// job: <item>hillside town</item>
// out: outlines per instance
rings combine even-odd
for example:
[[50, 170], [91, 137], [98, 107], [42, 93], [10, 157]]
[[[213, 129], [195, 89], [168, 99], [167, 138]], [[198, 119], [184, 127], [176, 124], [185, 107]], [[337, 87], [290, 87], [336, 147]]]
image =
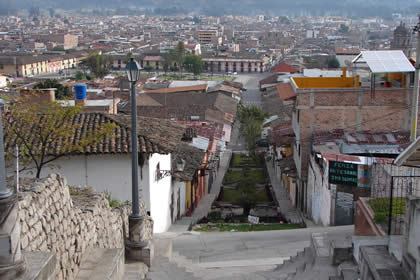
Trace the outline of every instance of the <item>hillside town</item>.
[[181, 13], [166, 15], [139, 13], [127, 15], [110, 12], [97, 13], [88, 9], [78, 11], [32, 8], [0, 17], [0, 279], [68, 279], [225, 280], [298, 280], [313, 279], [342, 280], [420, 280], [420, 141], [418, 137], [420, 52], [420, 17], [398, 13], [386, 18], [381, 17], [236, 15], [213, 16]]

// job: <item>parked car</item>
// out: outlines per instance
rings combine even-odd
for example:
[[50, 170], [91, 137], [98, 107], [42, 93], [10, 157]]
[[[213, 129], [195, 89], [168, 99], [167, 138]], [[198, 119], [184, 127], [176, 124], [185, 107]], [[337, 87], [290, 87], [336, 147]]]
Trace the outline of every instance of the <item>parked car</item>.
[[260, 147], [267, 147], [267, 148], [269, 147], [269, 143], [268, 139], [264, 138], [260, 139], [256, 142], [256, 144], [259, 148]]

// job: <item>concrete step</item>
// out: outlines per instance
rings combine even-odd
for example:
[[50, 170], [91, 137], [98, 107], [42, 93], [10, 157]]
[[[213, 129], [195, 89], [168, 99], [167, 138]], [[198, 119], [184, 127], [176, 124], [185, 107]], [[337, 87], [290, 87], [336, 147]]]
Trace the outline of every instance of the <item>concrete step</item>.
[[26, 269], [24, 273], [20, 277], [14, 280], [28, 280], [26, 279], [35, 280], [51, 280], [56, 278], [55, 270], [56, 268], [56, 258], [54, 253], [46, 252], [42, 252], [38, 251], [34, 252], [22, 251], [23, 254], [26, 260]]
[[278, 267], [275, 271], [282, 274], [288, 274], [286, 273], [296, 272], [296, 270], [302, 268], [306, 264], [312, 264], [313, 262], [313, 257], [311, 249], [308, 247], [303, 250], [305, 251], [300, 251], [297, 256], [293, 257], [282, 265]]
[[155, 257], [149, 272], [147, 275], [147, 279], [156, 280], [171, 280], [176, 279], [191, 280], [195, 280], [197, 279], [194, 274], [185, 270], [185, 268], [177, 266], [177, 264], [173, 263], [167, 257], [159, 256]]
[[342, 279], [345, 280], [356, 280], [360, 278], [360, 274], [353, 270], [342, 270]]
[[149, 270], [146, 264], [145, 264], [141, 262], [126, 262], [124, 265], [124, 275], [123, 280], [135, 280], [144, 279], [146, 276]]
[[110, 280], [118, 280], [123, 279], [124, 273], [124, 249], [119, 248], [117, 249], [91, 248], [85, 255], [82, 260], [76, 280], [101, 280], [105, 279]]

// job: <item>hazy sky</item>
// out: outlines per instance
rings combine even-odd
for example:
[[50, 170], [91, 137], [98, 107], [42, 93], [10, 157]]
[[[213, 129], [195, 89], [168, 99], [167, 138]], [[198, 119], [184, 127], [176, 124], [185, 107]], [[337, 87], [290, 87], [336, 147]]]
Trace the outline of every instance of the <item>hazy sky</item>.
[[21, 8], [39, 7], [42, 8], [63, 8], [68, 9], [91, 8], [101, 9], [104, 8], [118, 8], [123, 9], [129, 7], [158, 8], [163, 9], [171, 9], [175, 8], [181, 11], [220, 15], [224, 13], [231, 14], [247, 14], [251, 15], [261, 13], [275, 15], [287, 15], [312, 14], [316, 15], [341, 14], [351, 16], [370, 16], [374, 15], [385, 16], [390, 16], [393, 12], [414, 13], [420, 11], [419, 0], [405, 0], [401, 1], [389, 0], [298, 0], [291, 1], [289, 0], [92, 0], [88, 1], [82, 0], [0, 0], [0, 12], [5, 13]]

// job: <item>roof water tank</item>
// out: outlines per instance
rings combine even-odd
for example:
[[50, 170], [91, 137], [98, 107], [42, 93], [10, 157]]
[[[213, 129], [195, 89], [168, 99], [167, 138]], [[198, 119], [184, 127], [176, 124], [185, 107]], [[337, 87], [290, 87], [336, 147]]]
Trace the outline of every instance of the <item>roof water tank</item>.
[[75, 84], [74, 87], [75, 93], [75, 97], [77, 100], [81, 100], [86, 99], [86, 91], [87, 87], [86, 84]]

